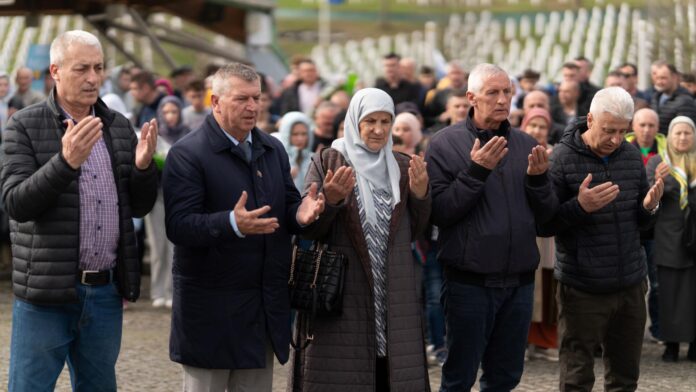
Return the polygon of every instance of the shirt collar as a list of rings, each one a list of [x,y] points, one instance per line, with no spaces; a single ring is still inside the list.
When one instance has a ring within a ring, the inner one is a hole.
[[[75,126],[77,123],[77,122],[63,107],[59,105],[60,110],[67,120],[71,120]],[[91,116],[95,116],[95,109],[93,104],[90,109],[91,112],[90,113]]]
[[[219,128],[222,130],[224,135],[236,146],[240,143],[239,142],[236,138],[233,137],[226,131],[221,127]],[[246,142],[249,142],[249,144],[252,144],[252,132],[250,131],[245,139]]]

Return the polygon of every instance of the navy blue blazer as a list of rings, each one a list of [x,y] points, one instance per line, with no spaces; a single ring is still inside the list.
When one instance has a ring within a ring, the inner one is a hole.
[[[246,163],[241,149],[233,146],[213,117],[209,115],[201,128],[185,136],[171,148],[166,159],[163,177],[167,237],[175,244],[173,273],[174,281],[174,298],[170,344],[170,358],[176,362],[200,368],[231,369],[261,368],[265,366],[265,344],[269,336],[278,360],[283,364],[288,360],[290,335],[288,285],[291,250],[291,235],[301,231],[295,217],[301,198],[291,177],[288,157],[280,141],[256,128],[252,130],[252,162]],[[280,227],[274,234],[237,237],[231,226],[229,217],[243,190],[248,192],[246,207],[249,211],[268,204],[272,208],[266,217],[277,217]]]

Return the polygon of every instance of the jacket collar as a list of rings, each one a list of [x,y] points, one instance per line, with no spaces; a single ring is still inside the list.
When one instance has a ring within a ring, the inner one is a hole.
[[[482,145],[493,137],[498,136],[508,137],[511,129],[511,125],[508,120],[504,120],[500,125],[498,129],[492,130],[482,130],[477,128],[473,120],[474,113],[474,109],[472,106],[469,111],[468,115],[465,121],[465,127],[483,142]]]
[[[574,122],[569,125],[564,132],[563,138],[560,143],[562,143],[579,153],[601,159],[598,155],[593,152],[585,143],[581,135],[588,130],[587,121],[587,116],[577,117]],[[620,152],[629,142],[624,139],[617,149],[612,152],[607,158],[611,158]]]
[[[106,105],[99,97],[94,105],[95,115],[103,120],[104,125],[108,127],[113,121],[116,116]],[[66,118],[59,106],[56,99],[56,88],[54,87],[51,91],[46,101],[47,106],[51,113],[62,123]]]

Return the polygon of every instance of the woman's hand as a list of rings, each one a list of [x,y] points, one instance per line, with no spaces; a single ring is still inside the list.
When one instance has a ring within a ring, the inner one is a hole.
[[[429,180],[426,168],[427,164],[423,159],[423,158],[417,155],[413,155],[410,164],[408,171],[409,175],[409,184],[410,190],[418,199],[422,199],[426,197],[428,189],[428,184]]]
[[[662,161],[664,162],[660,162],[656,168],[655,173],[655,180],[659,179],[663,179],[669,175],[670,169],[669,165],[666,162]]]
[[[351,167],[341,166],[335,173],[331,170],[328,170],[324,181],[323,190],[327,204],[335,205],[340,204],[352,191],[355,185],[355,176]]]

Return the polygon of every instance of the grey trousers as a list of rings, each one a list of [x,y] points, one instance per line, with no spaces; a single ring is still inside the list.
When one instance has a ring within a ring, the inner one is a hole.
[[[162,189],[158,190],[157,199],[150,213],[144,217],[146,230],[148,246],[150,251],[151,291],[151,299],[162,298],[166,300],[171,300],[173,296],[172,271],[174,246],[167,238],[165,224],[165,213]]]
[[[584,292],[559,282],[557,293],[559,308],[560,361],[560,380],[559,391],[564,392],[592,392],[595,379],[594,374],[594,351],[600,345],[602,349],[605,381],[604,390],[608,392],[627,392],[636,390],[639,376],[639,368],[645,324],[647,316],[645,299],[648,287],[647,280],[617,292],[606,294],[596,294]]]
[[[272,392],[274,355],[271,345],[267,342],[266,355],[266,364],[265,368],[253,369],[237,369],[233,370],[225,369],[207,369],[199,368],[183,365],[183,392]]]

